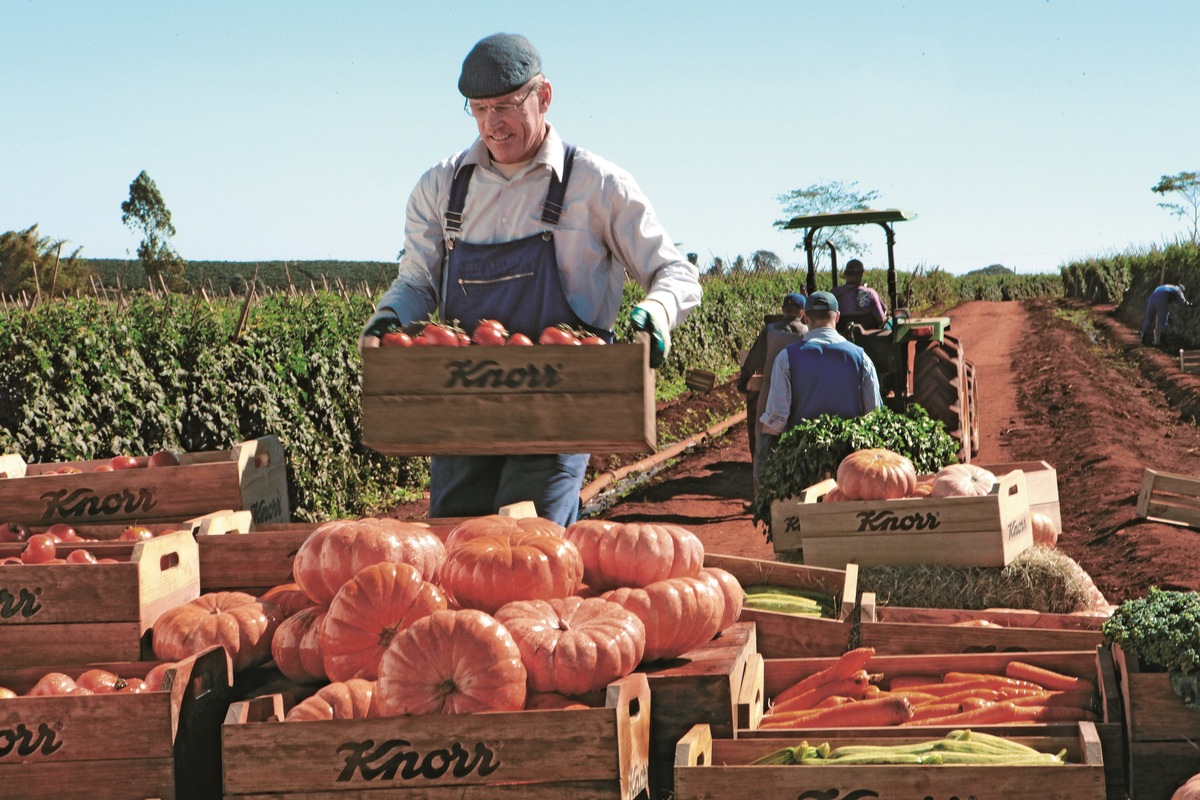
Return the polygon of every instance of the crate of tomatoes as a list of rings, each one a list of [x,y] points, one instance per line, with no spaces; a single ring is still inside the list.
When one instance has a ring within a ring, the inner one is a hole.
[[[649,338],[639,333],[634,343],[607,343],[595,335],[561,326],[546,328],[536,340],[521,333],[508,333],[499,321],[482,321],[472,332],[432,322],[384,333],[378,347],[363,351],[362,422],[364,444],[381,453],[396,456],[437,455],[543,454],[570,452],[654,452],[656,444],[654,375],[649,366]]]

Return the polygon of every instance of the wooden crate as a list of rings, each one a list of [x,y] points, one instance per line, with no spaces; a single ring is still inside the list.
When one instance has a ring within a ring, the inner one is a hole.
[[[1022,470],[1025,475],[1030,512],[1039,512],[1052,519],[1061,533],[1062,524],[1057,475],[1056,469],[1046,461],[1023,461],[976,465],[991,472],[999,478],[1015,470]]]
[[[1180,371],[1184,373],[1200,373],[1200,350],[1188,350],[1180,349],[1179,354]]]
[[[120,563],[28,565],[0,568],[0,652],[6,667],[59,663],[84,663],[92,661],[137,661],[152,657],[148,633],[163,612],[196,598],[201,592],[197,544],[188,531],[182,530],[139,542],[116,543],[89,548],[100,555],[123,559]],[[86,542],[63,548],[87,547]]]
[[[972,798],[976,800],[1006,800],[1023,797],[1045,800],[1101,800],[1105,798],[1104,755],[1095,727],[1086,722],[1072,726],[1070,733],[1036,735],[1031,731],[1013,733],[1008,737],[1050,754],[1066,749],[1068,764],[1056,766],[896,765],[827,765],[749,766],[755,760],[775,750],[798,743],[795,738],[728,739],[717,737],[707,725],[695,725],[678,743],[675,764],[675,800],[795,800],[799,798],[937,798]],[[905,735],[882,739],[868,735],[822,736],[818,739],[835,747],[846,745],[918,743],[941,736],[907,728]]]
[[[679,738],[694,724],[703,721],[722,736],[736,736],[736,706],[741,695],[746,665],[757,647],[754,623],[736,622],[707,644],[671,661],[658,664],[642,665],[649,682],[652,701],[650,757],[650,797],[655,800],[669,797],[672,791],[674,750]]]
[[[872,646],[878,654],[905,654],[944,653],[1093,650],[1103,643],[1102,617],[1006,609],[977,610],[918,608],[877,605],[875,593],[863,592],[860,606],[859,643],[863,646]]]
[[[649,339],[643,332],[636,343],[588,347],[542,346],[527,347],[407,348],[374,348],[363,351],[362,436],[365,445],[381,453],[396,456],[433,455],[548,454],[584,452],[655,452],[655,377],[649,366]]]
[[[184,520],[224,508],[249,509],[257,523],[290,521],[290,512],[285,457],[279,440],[272,435],[240,443],[229,450],[180,454],[180,466],[98,472],[94,470],[108,460],[26,464],[18,454],[4,455],[0,469],[9,477],[0,481],[0,504],[6,520],[33,525],[47,525],[57,522],[76,524],[146,523]],[[66,465],[81,470],[79,474],[50,474]]]
[[[215,800],[220,797],[220,726],[229,705],[230,670],[228,657],[222,648],[215,647],[180,662],[170,671],[163,691],[82,696],[20,697],[0,701],[0,796],[14,800]],[[46,672],[61,671],[75,677],[91,666],[112,670],[122,677],[143,677],[157,662],[109,662],[70,667],[63,666],[0,670],[0,684],[23,694]]]
[[[919,655],[876,655],[866,663],[867,672],[883,674],[885,680],[891,675],[927,675],[934,680],[951,671],[1002,674],[1009,661],[1018,660],[1092,681],[1097,687],[1096,709],[1100,720],[1094,725],[1103,748],[1105,783],[1110,792],[1109,800],[1122,800],[1126,782],[1124,718],[1112,656],[1106,647],[1087,650],[1004,653],[934,653]],[[764,711],[775,696],[796,682],[836,662],[836,658],[764,659],[761,701],[748,689],[738,711],[739,727],[736,738],[769,738],[788,736],[803,738],[816,736],[867,735],[886,738],[904,735],[913,729],[904,727],[771,729],[759,728]],[[1048,735],[1059,735],[1072,726],[1063,724],[1013,725],[978,725],[977,728],[1001,735],[1033,730]],[[934,737],[943,735],[952,728],[923,725],[920,729]]]
[[[1137,656],[1126,652],[1117,644],[1112,649],[1123,704],[1127,734],[1129,791],[1136,800],[1168,800],[1174,791],[1188,778],[1200,771],[1200,709],[1188,708],[1172,689],[1167,672],[1144,671]]]
[[[603,706],[588,709],[394,717],[373,719],[282,723],[285,699],[277,694],[231,704],[222,732],[222,764],[225,798],[405,798],[505,797],[556,800],[564,797],[631,800],[646,793],[652,697],[645,675],[636,673],[609,685]]]
[[[852,631],[852,617],[856,602],[858,567],[852,563],[845,569],[832,569],[710,553],[705,553],[705,566],[722,568],[734,575],[743,587],[768,584],[818,590],[834,598],[836,618],[813,618],[744,607],[738,620],[754,623],[756,629],[757,651],[768,658],[835,656],[848,650]]]
[[[1136,514],[1151,521],[1200,528],[1200,478],[1154,470],[1146,468],[1143,473],[1143,481],[1136,505]]]
[[[807,488],[800,497],[771,503],[771,529],[775,552],[802,550],[805,565],[839,568],[853,562],[862,566],[928,564],[994,567],[1004,567],[1033,544],[1027,487],[1023,470],[1015,470],[1000,478],[990,494],[982,497],[919,498],[873,501],[820,502],[833,484],[832,480]]]

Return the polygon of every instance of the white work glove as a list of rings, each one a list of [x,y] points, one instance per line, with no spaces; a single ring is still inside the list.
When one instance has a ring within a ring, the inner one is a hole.
[[[634,329],[647,332],[651,338],[651,345],[649,366],[654,369],[660,368],[670,351],[670,332],[666,310],[662,303],[656,300],[646,299],[633,308],[630,315],[630,320]]]

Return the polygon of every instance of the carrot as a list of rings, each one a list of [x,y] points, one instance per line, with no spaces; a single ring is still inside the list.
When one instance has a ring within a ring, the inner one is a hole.
[[[888,685],[891,690],[904,689],[909,689],[927,685],[941,683],[938,679],[932,676],[911,674],[912,675],[901,675],[893,676],[888,680]]]
[[[873,647],[860,647],[842,654],[834,664],[807,676],[778,694],[775,698],[775,703],[780,703],[829,682],[852,677],[862,669],[875,652]]]
[[[953,672],[949,672],[944,675],[944,681],[948,683],[957,682],[968,682],[1000,688],[1008,687],[1027,688],[1045,688],[1035,682],[1006,676],[987,673]]]
[[[1019,709],[1006,702],[986,703],[977,709],[965,710],[959,713],[940,717],[927,718],[908,724],[923,725],[952,725],[956,727],[975,724],[986,724],[1005,723],[1021,721],[1021,717],[1026,717],[1029,721],[1033,721],[1034,713],[1031,706]]]
[[[1012,698],[1013,705],[1042,705],[1052,707],[1074,707],[1092,710],[1094,703],[1094,695],[1088,692],[1080,691],[1049,691],[1040,694],[1026,697]]]
[[[913,708],[907,699],[900,697],[881,697],[876,699],[853,702],[821,711],[813,718],[806,722],[806,726],[821,727],[889,727],[898,725],[910,719],[913,714]]]
[[[1008,677],[1036,683],[1048,689],[1059,690],[1073,690],[1095,692],[1096,688],[1093,682],[1085,679],[1060,673],[1049,669],[1019,661],[1013,661],[1006,664],[1005,673]]]
[[[771,709],[772,713],[809,709],[827,697],[834,695],[842,695],[861,700],[868,685],[868,674],[863,670],[859,670],[856,674],[848,678],[834,680],[814,687],[802,693],[794,695],[782,701],[776,698],[772,704]]]
[[[921,684],[906,687],[901,691],[929,694],[939,697],[944,697],[955,693],[967,691],[975,691],[988,688],[994,688],[982,682],[970,681],[954,681],[956,682],[932,683]]]
[[[928,702],[937,699],[946,700],[934,694],[912,690],[902,689],[898,690],[886,690],[878,692],[882,696],[886,696],[903,697],[907,698],[914,707],[920,704]]]
[[[962,704],[957,702],[946,703],[940,702],[931,702],[913,706],[913,713],[909,721],[919,720],[938,717],[942,717],[961,713],[964,709]]]
[[[963,700],[971,698],[990,701],[994,702],[1003,699],[999,690],[978,686],[967,686],[967,687],[951,693],[943,695],[940,698],[942,702],[960,702]]]
[[[979,708],[985,707],[997,701],[996,700],[979,697],[965,697],[958,701],[961,706],[963,711],[973,710]]]
[[[838,695],[834,695],[824,699],[813,707],[813,709],[819,709],[828,708],[850,702],[854,701],[849,697]]]
[[[787,712],[776,714],[764,714],[759,724],[759,728],[786,728],[793,727],[799,724],[808,724],[813,718],[831,709],[807,709],[796,711]]]

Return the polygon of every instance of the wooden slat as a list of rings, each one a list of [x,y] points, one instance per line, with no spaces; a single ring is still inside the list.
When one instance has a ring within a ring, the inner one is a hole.
[[[175,800],[173,760],[169,756],[157,758],[126,759],[110,758],[104,760],[82,761],[59,764],[0,764],[0,791],[4,797],[23,800]],[[104,739],[110,753],[125,746]]]
[[[1180,370],[1185,373],[1200,373],[1200,350],[1186,350],[1180,349],[1179,354]]]
[[[1136,506],[1137,516],[1156,522],[1200,528],[1200,479],[1185,475],[1163,472],[1147,468],[1143,472],[1143,479]]]

